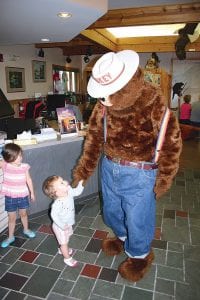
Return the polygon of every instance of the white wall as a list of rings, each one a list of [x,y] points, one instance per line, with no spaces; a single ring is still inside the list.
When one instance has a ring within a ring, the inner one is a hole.
[[[0,63],[0,87],[4,93],[8,100],[23,99],[33,97],[35,92],[41,93],[44,97],[48,92],[53,90],[52,71],[52,64],[57,64],[57,65],[73,67],[77,68],[81,68],[80,56],[76,57],[73,57],[71,64],[66,64],[65,60],[65,56],[62,55],[62,50],[58,48],[54,48],[44,49],[45,57],[41,58],[37,56],[38,50],[32,45],[17,45],[13,46],[0,46],[0,53],[3,54],[4,61]],[[12,67],[17,67],[25,69],[25,92],[7,93],[6,82],[5,66]],[[32,60],[42,60],[46,61],[46,82],[42,82],[38,83],[33,82],[32,73]]]

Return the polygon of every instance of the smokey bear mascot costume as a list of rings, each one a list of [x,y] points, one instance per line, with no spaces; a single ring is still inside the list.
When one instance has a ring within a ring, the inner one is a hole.
[[[154,256],[151,246],[152,241],[154,237],[156,208],[156,199],[160,198],[170,187],[179,165],[179,160],[182,144],[179,126],[174,114],[170,112],[168,123],[164,140],[157,163],[155,163],[155,148],[165,111],[165,100],[160,90],[144,80],[142,71],[139,66],[139,57],[136,52],[129,50],[124,50],[116,53],[112,52],[104,54],[95,64],[87,87],[89,95],[99,100],[96,104],[91,115],[82,155],[73,171],[73,183],[75,187],[80,180],[87,181],[96,167],[101,156],[101,178],[103,201],[103,214],[104,222],[114,231],[115,237],[105,239],[102,244],[102,250],[108,255],[115,255],[125,252],[127,256],[126,260],[120,264],[118,271],[123,278],[134,282],[140,280],[148,270],[152,263]]]

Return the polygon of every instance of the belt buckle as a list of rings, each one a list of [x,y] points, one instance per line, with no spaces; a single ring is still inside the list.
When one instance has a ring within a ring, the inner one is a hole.
[[[138,169],[149,170],[151,169],[151,165],[149,165],[144,162],[138,162],[136,165]]]
[[[142,164],[140,163],[132,162],[130,162],[126,165],[133,167],[134,168],[141,169],[142,168]]]

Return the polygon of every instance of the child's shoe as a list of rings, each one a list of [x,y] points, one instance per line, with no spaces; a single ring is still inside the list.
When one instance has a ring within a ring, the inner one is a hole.
[[[1,244],[1,247],[4,248],[8,247],[9,245],[15,241],[15,237],[13,235],[13,237],[5,239]]]
[[[24,235],[25,235],[29,238],[34,238],[36,235],[34,232],[28,229],[29,230],[25,230],[23,231]]]
[[[75,250],[71,248],[69,248],[69,255],[72,256],[74,254]],[[62,249],[58,248],[58,254],[62,254],[61,250]]]
[[[78,264],[78,262],[74,259],[71,257],[69,258],[65,258],[64,261],[65,264],[71,267],[76,267]]]

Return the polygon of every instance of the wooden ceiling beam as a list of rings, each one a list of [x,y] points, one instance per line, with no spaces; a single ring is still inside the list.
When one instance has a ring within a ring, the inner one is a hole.
[[[164,24],[177,23],[200,22],[200,2],[195,2],[197,3],[193,3],[174,5],[169,5],[157,6],[134,8],[122,9],[110,10],[102,17],[92,24],[88,29],[93,29],[115,27],[119,27],[139,25],[149,25]]]
[[[85,30],[81,32],[81,36],[82,35],[87,38],[93,41],[110,50],[111,51],[116,51],[116,49],[117,45],[111,40],[104,35],[102,33],[100,30]]]
[[[68,43],[66,42],[58,42],[54,43],[39,43],[35,44],[35,48],[58,48],[67,46]]]
[[[63,50],[63,55],[66,56],[82,55],[86,55],[88,52],[88,47],[83,47],[83,46],[81,47],[65,47],[61,50]],[[103,54],[107,52],[107,49],[104,48],[99,46],[100,45],[94,45],[94,43],[91,47],[91,53],[94,54]]]
[[[124,44],[117,47],[117,51],[126,50],[126,49],[133,50],[139,53],[154,52],[158,52],[156,53],[163,52],[175,52],[175,46],[172,44]],[[189,51],[190,48],[195,50],[190,50],[193,51],[200,51],[200,43],[195,43],[191,45],[193,46],[188,46],[186,47],[186,51],[190,52]]]
[[[117,45],[130,44],[165,44],[175,44],[175,43],[179,37],[180,36],[157,36],[153,37],[143,37],[125,38],[118,38],[117,41]]]
[[[157,37],[159,38],[151,38],[153,39],[145,38],[134,38],[134,42],[130,39],[126,39],[126,41],[119,43],[118,42],[117,51],[119,51],[127,49],[133,50],[137,52],[143,53],[144,52],[175,52],[175,43],[177,39],[177,37],[165,37],[165,39],[162,39],[162,37]],[[192,49],[192,51],[200,51],[200,37],[196,42],[188,44],[185,49],[187,51],[191,51],[188,49]]]

